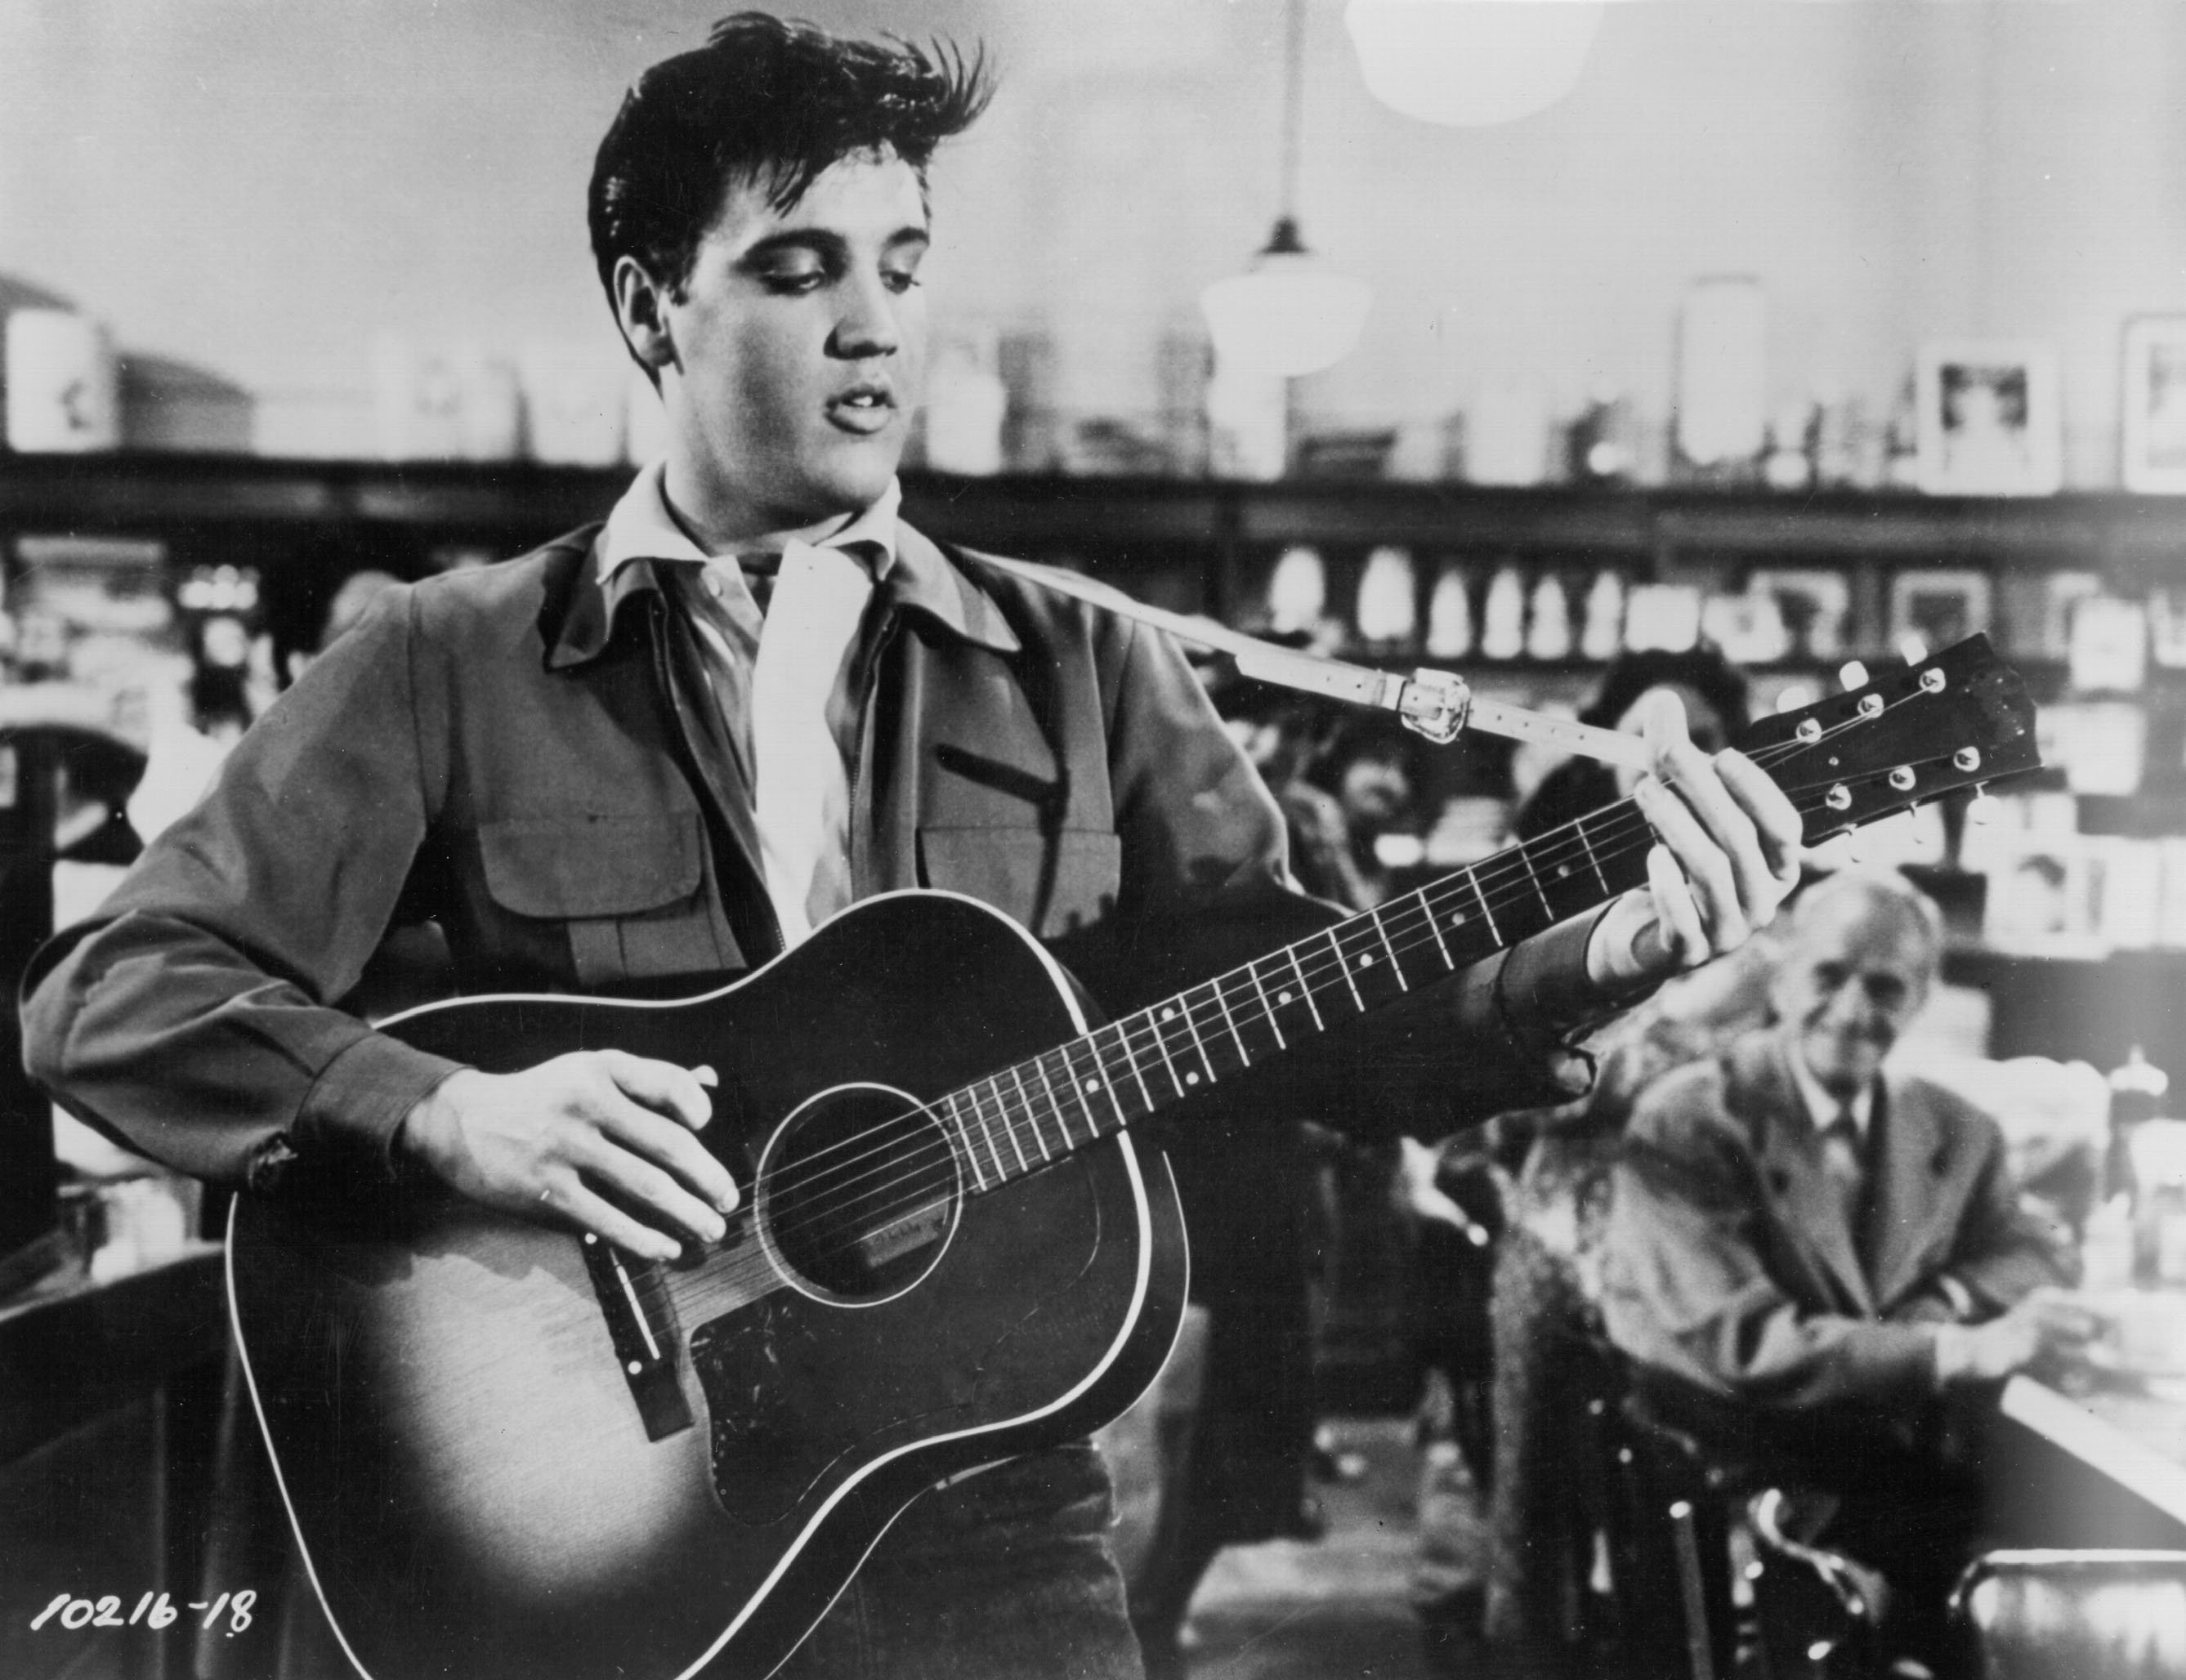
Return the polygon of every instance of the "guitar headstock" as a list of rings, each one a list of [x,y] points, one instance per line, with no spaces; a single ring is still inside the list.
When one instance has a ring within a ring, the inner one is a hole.
[[[2018,674],[1997,656],[1986,636],[1976,635],[1920,663],[1889,671],[1841,694],[1757,721],[1736,744],[1769,774],[1803,814],[1808,846],[1953,792],[2039,767],[2032,703]]]

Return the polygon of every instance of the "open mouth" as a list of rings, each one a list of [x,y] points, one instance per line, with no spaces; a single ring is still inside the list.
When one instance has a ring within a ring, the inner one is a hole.
[[[867,385],[853,388],[830,399],[827,406],[827,417],[835,426],[860,435],[870,435],[887,427],[896,411],[893,395],[884,387]]]

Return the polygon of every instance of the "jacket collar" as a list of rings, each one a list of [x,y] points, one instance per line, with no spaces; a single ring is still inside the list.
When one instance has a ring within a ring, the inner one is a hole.
[[[1820,1138],[1807,1115],[1805,1102],[1793,1076],[1790,1058],[1795,1052],[1781,1027],[1750,1035],[1732,1049],[1729,1104],[1750,1129],[1768,1195],[1779,1205],[1780,1223],[1815,1258],[1861,1315],[1874,1314],[1875,1296],[1858,1251],[1856,1234],[1847,1229],[1840,1201],[1825,1168]]]
[[[923,616],[962,641],[1004,654],[1017,652],[1023,645],[993,597],[939,545],[907,523],[898,521],[894,564],[889,568],[883,588],[894,607]],[[626,558],[603,581],[598,549],[606,529],[603,525],[566,540],[583,544],[584,558],[577,568],[560,624],[549,641],[548,668],[561,670],[589,663],[605,651],[629,602],[663,593],[658,565],[666,563],[636,557]]]

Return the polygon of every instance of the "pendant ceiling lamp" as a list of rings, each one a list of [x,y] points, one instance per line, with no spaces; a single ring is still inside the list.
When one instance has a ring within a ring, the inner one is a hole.
[[[1481,126],[1512,121],[1545,109],[1566,95],[1579,79],[1604,15],[1604,0],[1349,0],[1345,19],[1367,87],[1386,105],[1416,119],[1448,126]]]
[[[1288,377],[1319,372],[1341,360],[1356,346],[1370,305],[1371,290],[1364,281],[1329,271],[1305,249],[1296,217],[1303,48],[1303,0],[1288,0],[1286,66],[1282,135],[1283,160],[1281,208],[1268,245],[1257,255],[1248,272],[1213,283],[1202,291],[1201,302],[1214,344],[1219,369]]]

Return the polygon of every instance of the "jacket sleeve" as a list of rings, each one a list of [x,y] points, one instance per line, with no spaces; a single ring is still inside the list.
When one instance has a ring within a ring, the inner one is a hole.
[[[1718,1396],[1784,1412],[1862,1403],[1897,1411],[1918,1405],[1934,1388],[1933,1332],[1927,1327],[1813,1311],[1791,1297],[1766,1269],[1759,1230],[1768,1202],[1751,1154],[1718,1097],[1720,1073],[1711,1065],[1658,1087],[1636,1112],[1615,1174],[1606,1245],[1604,1313],[1611,1339],[1638,1363]]]
[[[1982,1151],[1979,1175],[1942,1274],[1959,1285],[1955,1291],[1941,1284],[1916,1296],[1889,1316],[1900,1322],[1981,1322],[1999,1315],[2039,1286],[2071,1285],[2078,1281],[2069,1252],[2048,1223],[2023,1206],[1999,1130],[1986,1115],[1967,1114],[1967,1120],[1981,1128]]]
[[[92,921],[63,932],[36,956],[25,981],[25,1055],[28,1072],[71,1112],[132,1149],[214,1183],[270,1188],[292,1159],[383,1175],[395,1126],[456,1065],[401,1044],[332,1005],[356,981],[387,928],[426,831],[429,791],[413,653],[412,591],[391,593],[323,656],[241,741],[201,804],[153,843]]]
[[[1124,859],[1116,944],[1107,958],[1124,970],[1108,984],[1088,972],[1089,983],[1110,1009],[1138,1005],[1310,934],[1343,918],[1344,911],[1299,893],[1288,875],[1285,826],[1274,798],[1225,731],[1196,675],[1169,639],[1134,624],[1109,697],[1111,779]],[[1567,1052],[1566,1041],[1608,1011],[1584,972],[1591,916],[1567,921],[1387,1010],[1353,1034],[1337,1032],[1276,1065],[1287,1099],[1353,1132],[1444,1131],[1507,1108],[1568,1100],[1588,1085],[1584,1061]]]

